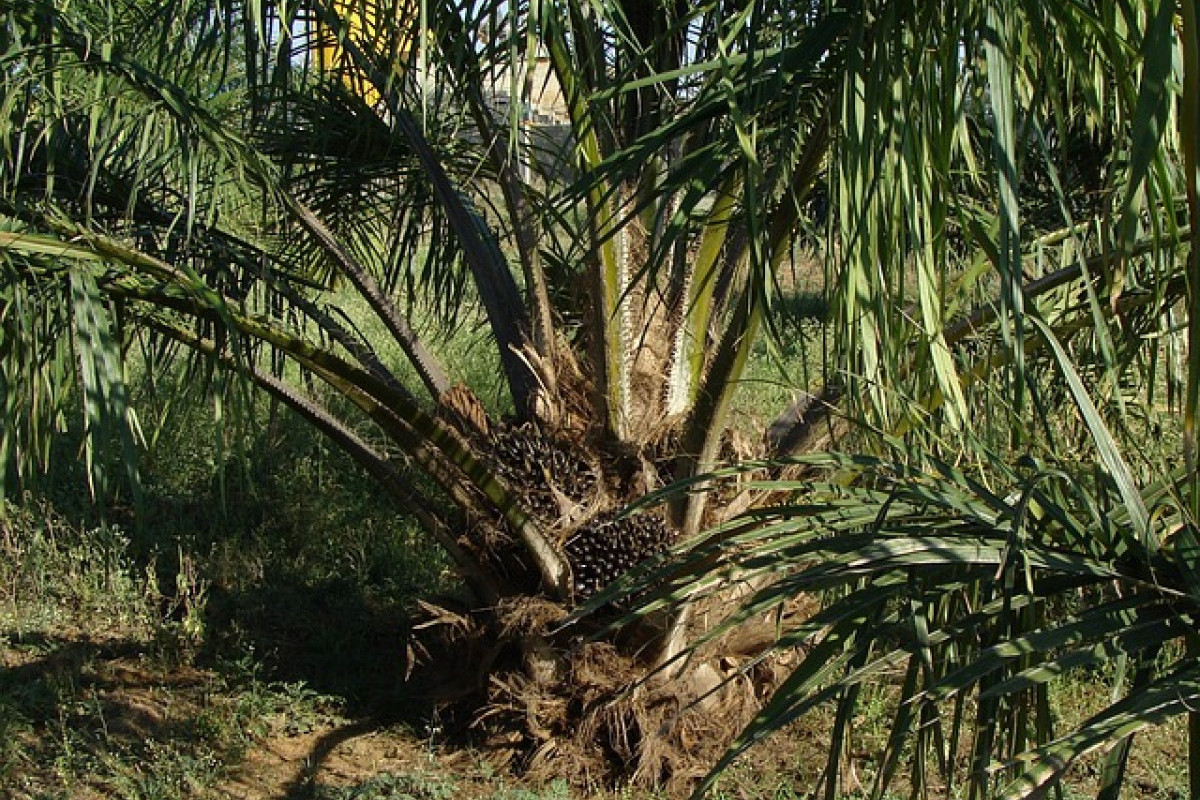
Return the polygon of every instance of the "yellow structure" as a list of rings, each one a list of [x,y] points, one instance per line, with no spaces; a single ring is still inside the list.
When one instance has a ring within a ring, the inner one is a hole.
[[[415,65],[420,75],[425,73],[425,52],[420,48],[413,54],[413,25],[422,15],[424,0],[332,0],[332,7],[343,23],[338,31],[323,25],[316,26],[318,66],[323,73],[339,75],[346,86],[373,107],[383,100],[379,90],[356,64],[347,43],[353,43],[365,55],[379,59],[374,65],[391,81],[403,80],[407,67]],[[488,105],[502,118],[514,112],[511,106],[515,97],[518,107],[515,112],[524,125],[542,126],[567,124],[569,117],[567,104],[546,55],[541,52],[528,64],[520,64],[516,77],[507,65],[491,72],[484,90]],[[414,54],[418,63],[411,64]]]
[[[412,46],[412,38],[409,34],[410,26],[404,17],[420,14],[416,0],[334,0],[332,6],[342,21],[342,29],[338,31],[318,26],[318,65],[322,72],[339,74],[346,85],[357,95],[374,107],[382,98],[379,91],[369,78],[355,63],[347,43],[352,43],[367,56],[380,58],[376,65],[392,82],[402,79]]]

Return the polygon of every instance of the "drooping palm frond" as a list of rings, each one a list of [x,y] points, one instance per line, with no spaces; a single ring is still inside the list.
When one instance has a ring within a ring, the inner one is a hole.
[[[136,426],[125,393],[125,344],[134,332],[154,332],[215,365],[244,375],[289,405],[349,450],[402,499],[413,494],[395,466],[350,431],[368,422],[462,507],[491,508],[483,516],[512,530],[537,556],[547,587],[565,594],[566,568],[515,498],[452,430],[399,383],[357,321],[348,321],[326,288],[332,274],[351,285],[435,397],[450,386],[444,369],[418,338],[392,295],[380,284],[387,275],[357,260],[323,221],[296,196],[280,169],[221,113],[223,87],[206,86],[216,100],[149,71],[143,54],[122,49],[121,43],[49,4],[37,10],[18,4],[4,8],[17,34],[10,55],[20,67],[9,71],[5,196],[0,205],[11,232],[1,242],[5,259],[3,367],[7,409],[3,449],[23,480],[46,466],[49,444],[77,387],[82,394],[92,480],[103,495],[109,459],[91,453],[117,440],[130,470]],[[360,416],[340,419],[323,398],[287,387],[281,380],[284,363],[322,380]],[[481,576],[480,559],[443,534],[446,522],[423,515],[469,576]],[[320,260],[278,242],[296,234],[305,237]],[[432,499],[421,498],[416,508],[432,508]]]
[[[737,517],[654,563],[645,565],[590,602],[597,608],[617,597],[638,600],[633,617],[722,597],[732,584],[754,588],[699,636],[690,652],[764,616],[781,621],[775,643],[740,671],[781,653],[793,653],[797,664],[698,791],[702,792],[727,765],[768,735],[826,705],[837,709],[824,779],[828,798],[837,794],[853,714],[865,690],[884,691],[893,716],[891,737],[877,761],[872,794],[883,797],[900,774],[921,794],[935,777],[947,790],[966,779],[971,797],[1030,797],[1056,784],[1076,761],[1098,750],[1109,751],[1100,795],[1116,797],[1135,732],[1193,712],[1200,690],[1195,652],[1200,598],[1200,548],[1187,501],[1187,471],[1180,469],[1155,482],[1138,483],[1067,353],[1045,322],[1030,318],[1063,379],[1094,452],[1095,469],[1081,472],[1077,463],[1053,463],[1027,457],[1012,465],[992,454],[983,470],[964,469],[892,440],[892,456],[814,455],[798,460],[814,478],[803,481],[762,481],[758,485],[788,498]],[[1112,701],[1069,730],[1050,710],[1058,680],[1116,664]],[[784,612],[795,599],[816,593],[827,599],[818,612],[798,618]],[[755,462],[729,472],[736,477],[763,468]],[[966,772],[957,766],[959,752],[970,752]]]
[[[1161,269],[1174,270],[1179,263],[1168,254],[1179,236],[1174,198],[1179,191],[1169,115],[1174,77],[1163,71],[1163,60],[1178,50],[1167,9],[1097,5],[1013,3],[988,9],[969,2],[908,14],[883,6],[879,35],[866,36],[845,88],[844,138],[837,152],[835,204],[841,249],[829,264],[841,334],[838,341],[852,405],[878,428],[892,432],[923,405],[920,397],[939,396],[945,422],[954,428],[976,413],[961,386],[974,365],[945,337],[945,326],[973,303],[998,304],[999,336],[1018,426],[1027,389],[1023,347],[1032,338],[1022,323],[1029,284],[1044,276],[1047,255],[1065,268],[1103,253],[1105,259],[1084,287],[1089,306],[1075,306],[1072,313],[1087,313],[1110,371],[1118,372],[1105,310],[1128,288],[1164,286]],[[1089,219],[1081,230],[1069,211],[1082,186],[1064,187],[1058,160],[1038,139],[1042,131],[1068,125],[1106,128],[1115,143],[1107,164],[1108,194],[1091,194],[1092,202],[1110,198],[1109,215],[1131,218],[1120,209],[1131,202],[1151,225],[1117,227]],[[1043,180],[1065,214],[1065,231],[1046,249],[1038,222],[1022,218],[1029,206],[1023,193],[1034,180]],[[1130,255],[1145,241],[1156,242],[1151,259]]]
[[[874,777],[876,796],[884,795],[903,763],[911,780],[969,781],[976,796],[1026,796],[1060,779],[1073,762],[1095,749],[1110,747],[1140,729],[1190,712],[1197,696],[1195,660],[1183,655],[1194,638],[1197,609],[1194,534],[1177,513],[1158,517],[1168,544],[1149,555],[1124,530],[1104,525],[1098,498],[1056,469],[1033,463],[1018,472],[1002,497],[985,492],[943,464],[907,465],[882,460],[829,458],[824,465],[874,484],[871,488],[815,483],[794,502],[734,521],[691,550],[688,560],[629,587],[652,601],[689,602],[724,589],[731,582],[765,584],[708,635],[715,639],[731,628],[779,610],[794,598],[818,591],[830,599],[819,613],[780,634],[771,653],[798,652],[798,665],[719,764],[716,772],[768,735],[824,705],[838,707],[825,779],[836,788],[842,764],[838,754],[862,689],[889,686],[893,734]],[[1071,730],[1061,730],[1048,708],[1052,680],[1126,659],[1143,677],[1126,696]],[[955,771],[958,731],[971,732],[972,766],[966,775]],[[703,563],[704,579],[687,570]]]

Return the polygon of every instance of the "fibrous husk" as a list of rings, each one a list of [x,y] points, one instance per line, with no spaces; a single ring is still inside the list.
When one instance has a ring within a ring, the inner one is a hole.
[[[567,776],[581,785],[610,787],[627,781],[679,791],[687,790],[704,773],[758,708],[759,688],[750,677],[736,675],[736,665],[727,660],[699,661],[674,674],[649,674],[646,660],[621,652],[613,644],[594,642],[561,643],[527,633],[521,638],[527,647],[522,670],[491,679],[487,706],[476,720],[476,728],[485,732],[485,748],[497,761],[515,767],[535,780]],[[523,731],[519,741],[511,735],[514,730]]]
[[[536,781],[566,777],[578,786],[613,788],[629,782],[660,788],[674,795],[691,790],[749,721],[786,671],[779,658],[761,659],[762,650],[770,648],[778,618],[764,618],[760,633],[752,636],[743,628],[737,637],[713,642],[670,671],[652,672],[651,649],[587,640],[572,628],[559,631],[566,609],[546,599],[524,598],[501,602],[485,623],[442,608],[429,616],[436,624],[418,628],[419,635],[442,630],[463,653],[464,645],[487,671],[453,678],[472,682],[471,707],[443,714],[442,718],[469,719],[470,738],[495,766],[515,770]],[[480,640],[470,645],[462,640],[473,636]]]

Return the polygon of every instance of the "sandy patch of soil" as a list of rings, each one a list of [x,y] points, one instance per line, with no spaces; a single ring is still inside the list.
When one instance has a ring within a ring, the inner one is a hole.
[[[313,785],[338,787],[353,786],[382,773],[410,772],[430,768],[429,758],[415,749],[412,735],[405,733],[375,730],[372,724],[357,722],[330,722],[309,732],[292,735],[284,733],[268,735],[247,752],[245,759],[233,772],[228,782],[218,787],[219,796],[248,800],[297,796],[310,791]]]

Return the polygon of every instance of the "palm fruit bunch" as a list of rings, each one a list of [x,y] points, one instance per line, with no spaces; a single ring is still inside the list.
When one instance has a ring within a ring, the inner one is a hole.
[[[675,535],[661,517],[651,514],[639,514],[630,517],[600,516],[579,529],[566,542],[565,551],[572,568],[575,596],[581,600],[592,596],[625,572],[645,559],[663,552],[670,544]]]
[[[595,489],[597,480],[594,470],[587,460],[569,450],[560,443],[531,425],[497,427],[488,434],[497,470],[509,486],[518,491],[527,508],[542,518],[554,520],[563,515],[563,500],[578,504],[586,503]]]

